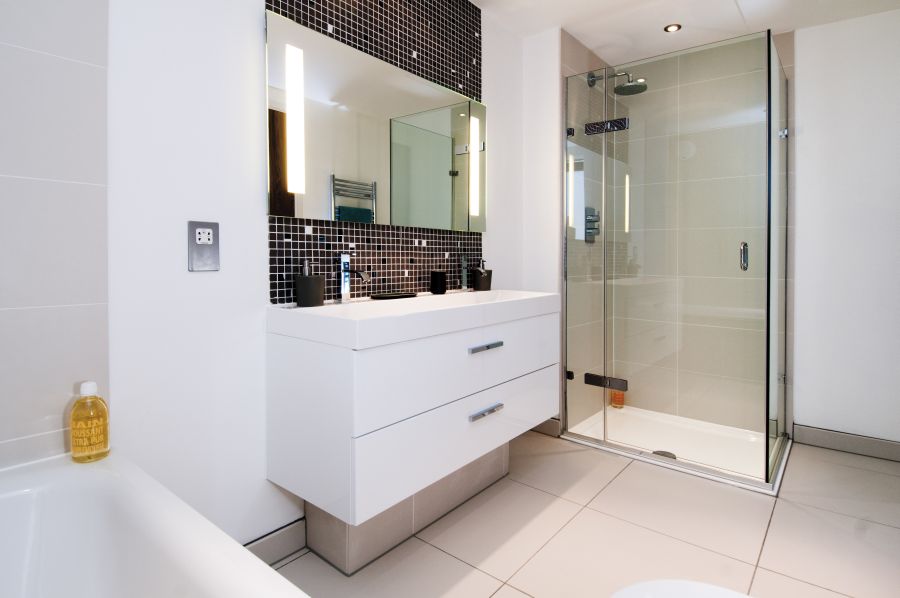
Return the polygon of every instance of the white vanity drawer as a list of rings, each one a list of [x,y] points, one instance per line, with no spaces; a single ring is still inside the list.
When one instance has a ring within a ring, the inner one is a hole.
[[[357,437],[537,370],[559,361],[559,315],[554,313],[504,323],[363,350],[354,352],[355,394],[353,436]]]
[[[354,509],[351,523],[357,525],[551,417],[558,412],[559,367],[555,364],[532,373],[366,435],[352,440],[353,478],[352,489]]]

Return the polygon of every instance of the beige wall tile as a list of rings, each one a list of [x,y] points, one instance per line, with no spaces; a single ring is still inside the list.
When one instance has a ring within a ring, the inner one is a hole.
[[[678,365],[681,370],[747,380],[762,381],[765,376],[765,331],[757,331],[685,324],[679,324],[679,340]]]
[[[567,343],[568,349],[568,368],[583,371],[598,371],[602,366],[604,358],[603,353],[603,338],[604,333],[602,320],[567,328],[568,339]]]
[[[0,42],[98,65],[105,65],[107,61],[107,24],[108,0],[79,0],[79,2],[23,2],[7,1],[0,3]]]
[[[563,76],[569,76],[589,71],[606,67],[606,63],[574,37],[566,31],[561,31],[561,60],[563,68]]]
[[[3,273],[0,283],[0,308],[97,303],[107,302],[107,233],[106,188],[101,186],[53,182],[0,176],[0,269]]]
[[[0,144],[0,175],[7,175],[106,184],[106,69],[0,44],[0,80],[5,81],[0,91],[0,128],[4,133],[4,143]]]
[[[59,430],[67,426],[67,409],[81,381],[94,380],[98,382],[101,396],[108,397],[108,352],[107,309],[105,304],[74,306],[0,310],[0,376],[5,388],[0,404],[4,415],[0,420],[0,441],[35,434]],[[115,428],[110,437],[115,444]]]
[[[671,228],[677,227],[677,186],[673,183],[662,183],[643,185],[629,182],[628,191],[628,230]],[[626,189],[624,185],[613,188],[613,193],[610,212],[607,213],[608,222],[607,227],[620,231],[624,231],[626,223],[625,213],[626,201]]]
[[[678,176],[680,181],[758,175],[764,175],[766,171],[766,126],[761,124],[684,134],[679,136],[678,145]]]
[[[677,290],[678,284],[677,279],[671,276],[643,276],[641,277],[612,279],[608,282],[611,297],[610,306],[610,315],[617,318],[648,320],[667,322],[674,322],[676,318],[676,304],[679,294]]]
[[[643,409],[673,414],[678,414],[676,378],[676,369],[619,361],[614,361],[609,375],[628,380],[628,388],[625,399],[627,405]]]
[[[678,273],[682,276],[729,277],[746,279],[751,278],[765,279],[767,270],[767,234],[765,228],[723,228],[711,229],[679,230],[678,235]],[[740,269],[739,249],[742,242],[749,243],[748,271]]]
[[[677,131],[682,134],[766,123],[766,104],[767,100],[766,71],[759,70],[722,79],[718,79],[679,86],[678,93]]]
[[[677,150],[675,139],[671,137],[658,137],[660,138],[643,139],[622,143],[616,143],[614,157],[620,164],[615,167],[611,181],[615,185],[620,186],[624,184],[624,176],[626,172],[630,174],[631,184],[646,184],[666,182],[670,182],[675,180],[677,164],[676,156]]]
[[[682,181],[677,184],[677,213],[679,225],[683,228],[750,227],[765,227],[767,222],[767,189],[766,176],[762,174],[743,177]]]
[[[757,330],[766,330],[766,280],[761,278],[733,278],[693,277],[683,276],[678,279],[678,321],[685,323]]]
[[[762,433],[766,430],[765,385],[762,381],[751,381],[704,374],[681,370],[678,377],[678,415],[685,417]],[[763,453],[760,449],[760,460]]]
[[[676,251],[677,236],[675,231],[670,229],[646,229],[636,230],[632,229],[628,234],[623,231],[611,231],[606,238],[613,243],[620,244],[621,250],[627,252],[621,260],[617,260],[618,269],[613,273],[620,276],[665,277],[676,274]]]
[[[784,33],[773,35],[773,40],[782,66],[786,68],[794,66],[794,31],[790,31]]]
[[[734,42],[728,42],[678,56],[679,78],[680,83],[684,84],[731,76],[736,74],[766,69],[767,51],[765,36],[755,35],[749,38],[744,38]]]
[[[676,335],[676,324],[669,322],[659,322],[622,318],[616,318],[612,323],[612,328],[611,332],[614,344],[614,354],[608,358],[618,361],[647,364],[667,368],[673,368],[677,365],[675,359],[677,350]]]

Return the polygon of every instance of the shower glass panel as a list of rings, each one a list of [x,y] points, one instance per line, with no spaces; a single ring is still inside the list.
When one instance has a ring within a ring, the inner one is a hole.
[[[567,78],[566,230],[567,382],[565,425],[569,435],[688,467],[762,483],[770,481],[784,432],[784,242],[785,219],[776,214],[786,205],[786,146],[777,146],[785,115],[783,73],[764,33]],[[783,199],[773,202],[770,216],[770,190]],[[770,247],[779,257],[770,263]]]
[[[769,99],[770,105],[769,134],[770,178],[769,182],[770,198],[770,229],[769,252],[770,257],[769,312],[769,323],[768,426],[768,454],[767,470],[770,480],[774,475],[784,449],[787,431],[786,412],[786,312],[788,197],[788,82],[773,40],[769,37]]]

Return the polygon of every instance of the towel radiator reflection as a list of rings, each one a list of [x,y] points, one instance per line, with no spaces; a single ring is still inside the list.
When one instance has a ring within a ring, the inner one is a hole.
[[[332,219],[336,221],[368,223],[375,223],[377,194],[376,189],[376,182],[364,183],[338,178],[331,174],[331,205]],[[338,202],[342,199],[355,200],[355,205],[342,205]]]

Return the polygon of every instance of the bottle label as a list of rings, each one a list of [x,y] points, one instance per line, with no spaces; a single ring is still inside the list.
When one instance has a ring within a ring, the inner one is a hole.
[[[107,425],[106,418],[102,417],[95,417],[74,422],[71,431],[71,444],[73,453],[89,453],[106,449],[106,444],[107,440],[106,435]]]

